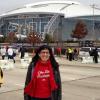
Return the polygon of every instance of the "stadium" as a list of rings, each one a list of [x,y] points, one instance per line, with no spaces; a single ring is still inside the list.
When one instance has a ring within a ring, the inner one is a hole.
[[[93,5],[92,6],[86,6],[78,2],[72,1],[60,0],[56,0],[58,1],[48,1],[36,2],[32,4],[28,4],[23,6],[23,7],[15,9],[11,11],[9,11],[0,15],[0,35],[3,36],[9,34],[10,32],[14,32],[18,37],[25,37],[31,32],[36,32],[36,35],[43,40],[45,36],[45,34],[49,34],[53,36],[55,41],[63,41],[79,39],[80,40],[100,40],[100,10]],[[74,30],[76,29],[81,33],[78,33]]]

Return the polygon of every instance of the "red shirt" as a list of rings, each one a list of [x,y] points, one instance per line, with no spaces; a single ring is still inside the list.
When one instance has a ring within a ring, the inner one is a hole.
[[[50,97],[51,91],[49,77],[50,79],[50,71],[48,67],[41,64],[41,67],[40,65],[36,74],[37,78],[36,76],[37,80],[36,78],[37,82],[36,80],[35,94],[35,97],[45,98]]]

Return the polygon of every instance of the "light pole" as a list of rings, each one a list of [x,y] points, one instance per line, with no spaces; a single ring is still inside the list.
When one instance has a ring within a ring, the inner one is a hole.
[[[98,8],[96,4],[93,2],[92,6],[91,4],[92,10],[92,14],[93,14],[92,18],[92,22],[93,26],[92,24],[92,29],[93,33],[92,31],[93,40],[95,40],[95,42],[98,38],[95,33],[96,33],[95,30],[95,18],[96,20],[95,15],[95,10],[100,10],[100,8]],[[97,28],[97,27],[96,26],[96,28]]]
[[[93,20],[93,33],[94,41],[96,39],[95,36],[95,32],[94,25],[95,27],[94,15],[95,4],[92,5],[93,11],[93,18],[92,16]]]

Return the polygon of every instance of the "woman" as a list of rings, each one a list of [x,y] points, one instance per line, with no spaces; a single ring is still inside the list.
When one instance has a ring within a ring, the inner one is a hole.
[[[32,61],[29,66],[28,69],[26,79],[24,91],[24,100],[61,100],[61,80],[60,76],[58,63],[56,61],[53,55],[52,50],[49,46],[45,45],[41,46],[36,52],[36,54],[33,58]]]

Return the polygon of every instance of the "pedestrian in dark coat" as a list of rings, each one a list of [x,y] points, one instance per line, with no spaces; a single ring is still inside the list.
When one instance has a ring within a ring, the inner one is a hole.
[[[24,47],[22,46],[20,49],[21,56],[19,57],[22,59],[23,59],[25,55],[25,51],[26,51]]]
[[[46,45],[44,45],[40,47],[39,48],[36,52],[36,54],[33,58],[28,68],[27,74],[26,77],[24,92],[24,100],[62,100],[61,82],[61,81],[59,69],[59,66],[54,57],[53,52],[52,54],[52,49],[48,46]]]
[[[93,59],[95,63],[98,63],[98,57],[99,57],[97,48],[96,47],[93,51],[93,55],[92,53],[93,57]]]

